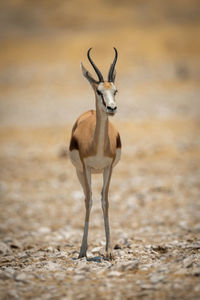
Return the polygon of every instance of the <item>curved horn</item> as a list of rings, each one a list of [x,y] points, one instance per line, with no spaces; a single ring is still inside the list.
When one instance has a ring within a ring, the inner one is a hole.
[[[114,81],[114,77],[113,76],[116,62],[118,57],[118,53],[116,48],[114,46],[115,53],[115,57],[112,64],[111,64],[108,76],[108,80],[109,82],[113,82]]]
[[[92,60],[90,56],[90,52],[92,48],[90,48],[87,53],[87,56],[95,71],[99,79],[99,82],[103,82],[104,80],[102,75],[100,71],[97,67]]]

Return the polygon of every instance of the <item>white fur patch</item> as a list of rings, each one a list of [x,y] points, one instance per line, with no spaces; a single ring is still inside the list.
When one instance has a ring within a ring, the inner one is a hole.
[[[102,93],[104,101],[106,105],[106,107],[112,107],[110,108],[115,109],[116,107],[115,97],[114,93],[116,90],[116,88],[114,84],[112,83],[110,83],[110,88],[106,88],[104,87],[104,83],[100,83],[98,87],[98,90]],[[101,101],[101,96],[98,96],[99,100],[100,104],[102,100]],[[102,105],[104,111],[105,110],[107,109],[103,106]]]
[[[94,173],[102,173],[104,169],[111,165],[112,162],[112,158],[108,157],[105,157],[101,155],[97,155],[95,156],[91,156],[84,159],[86,165],[91,168],[91,172]]]
[[[117,148],[115,162],[114,160],[113,167],[119,162],[119,161],[121,157],[121,149],[119,148]]]
[[[82,172],[83,172],[83,170],[82,163],[80,158],[79,151],[77,150],[71,150],[73,151],[69,151],[69,156],[72,163],[76,168],[77,169]]]
[[[108,157],[105,157],[101,154],[94,156],[90,156],[84,159],[85,165],[90,168],[91,168],[91,173],[101,173],[103,172],[105,168],[109,167],[112,163],[112,158]],[[78,150],[73,150],[68,153],[73,164],[76,168],[79,171],[83,172],[82,162],[81,161]],[[113,167],[119,162],[121,155],[121,149],[117,149],[116,157],[114,163],[113,162]]]

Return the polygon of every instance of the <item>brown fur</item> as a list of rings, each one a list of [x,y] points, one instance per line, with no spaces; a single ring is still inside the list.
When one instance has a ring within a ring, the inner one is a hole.
[[[91,181],[91,173],[103,173],[102,205],[104,217],[104,222],[106,237],[106,254],[107,258],[112,258],[112,248],[110,240],[110,234],[108,212],[109,205],[108,200],[108,193],[113,167],[119,162],[121,151],[118,149],[121,148],[121,142],[119,134],[115,128],[109,121],[108,114],[105,116],[105,111],[99,103],[97,93],[98,83],[94,80],[86,69],[81,64],[83,75],[87,78],[94,89],[96,100],[96,111],[91,110],[81,115],[77,120],[73,127],[70,144],[70,157],[77,171],[77,175],[82,186],[85,196],[85,204],[86,210],[84,230],[81,247],[79,255],[79,258],[86,256],[89,220],[90,212],[92,204]],[[103,89],[114,89],[112,82],[103,82]]]
[[[93,156],[96,155],[98,145],[94,139],[96,123],[96,111],[92,110],[90,110],[80,116],[77,120],[72,130],[72,135],[70,143],[70,151],[75,150],[73,149],[79,150],[80,154],[81,157],[85,158],[89,156]],[[110,157],[115,157],[116,153],[116,148],[120,148],[121,143],[119,134],[112,124],[112,123],[108,121],[108,140],[109,141],[105,142],[104,149],[104,155]],[[77,144],[77,140],[78,142],[78,148],[76,148]]]
[[[104,89],[111,89],[112,87],[112,86],[111,82],[109,82],[105,81],[104,83],[103,81],[103,85]]]

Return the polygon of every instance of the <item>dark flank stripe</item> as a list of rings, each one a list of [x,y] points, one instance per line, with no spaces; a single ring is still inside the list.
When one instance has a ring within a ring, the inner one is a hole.
[[[70,151],[75,150],[79,150],[79,146],[77,140],[73,135],[70,142],[70,146],[69,149]]]
[[[72,135],[76,129],[78,125],[78,122],[76,121],[72,129]]]
[[[122,144],[121,146],[121,141],[119,133],[118,133],[116,141],[116,146],[117,148],[121,148]]]

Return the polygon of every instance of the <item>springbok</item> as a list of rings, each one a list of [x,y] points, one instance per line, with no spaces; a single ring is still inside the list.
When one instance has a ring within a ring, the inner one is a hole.
[[[102,74],[93,61],[90,56],[90,52],[92,48],[87,51],[87,56],[97,75],[99,80],[95,80],[89,72],[85,68],[81,62],[82,73],[88,80],[94,90],[96,101],[96,110],[91,110],[84,113],[78,118],[73,127],[69,149],[70,158],[73,164],[76,168],[77,175],[83,189],[85,196],[85,204],[86,210],[84,230],[79,256],[78,258],[87,257],[87,245],[88,229],[90,212],[92,205],[91,173],[103,173],[103,177],[102,200],[101,198],[103,212],[106,238],[106,259],[112,259],[112,250],[110,238],[109,220],[108,211],[109,206],[108,199],[108,191],[113,167],[119,162],[121,154],[121,142],[119,133],[109,121],[107,116],[112,116],[116,113],[117,109],[115,98],[117,90],[114,84],[116,74],[115,67],[118,55],[116,48],[114,48],[115,52],[115,57],[108,73],[108,80],[104,81]]]

